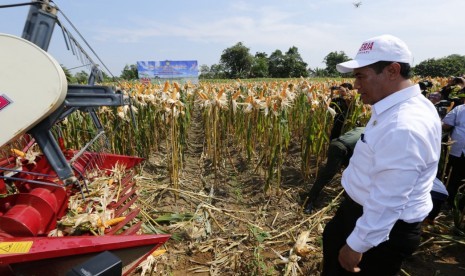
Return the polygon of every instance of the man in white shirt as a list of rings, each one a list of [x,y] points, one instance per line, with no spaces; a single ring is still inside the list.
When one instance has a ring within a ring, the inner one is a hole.
[[[464,201],[460,202],[460,206],[454,206],[454,201],[459,187],[464,184],[465,174],[465,105],[461,104],[454,108],[444,117],[442,127],[444,130],[448,131],[452,130],[451,135],[451,140],[455,141],[451,146],[448,159],[449,164],[448,165],[449,170],[452,169],[447,187],[449,194],[448,202],[454,208],[463,209]]]
[[[343,173],[341,183],[347,195],[332,219],[326,226],[323,235],[323,275],[344,275],[358,272],[358,275],[396,275],[400,270],[403,260],[414,252],[420,244],[421,223],[432,209],[432,202],[430,193],[436,174],[440,157],[441,127],[440,119],[432,103],[422,95],[418,84],[414,84],[409,80],[412,55],[405,43],[396,37],[389,35],[383,35],[369,39],[363,43],[354,59],[337,65],[337,71],[344,73],[354,72],[355,80],[354,87],[361,96],[363,103],[372,105],[372,116],[355,148],[349,165]]]

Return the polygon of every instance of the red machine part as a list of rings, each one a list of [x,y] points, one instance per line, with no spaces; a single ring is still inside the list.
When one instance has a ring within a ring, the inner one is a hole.
[[[138,264],[170,238],[170,235],[108,235],[110,236],[86,237],[71,237],[49,238],[42,237],[30,238],[12,238],[0,240],[0,273],[2,276],[17,275],[46,275],[50,276],[59,275],[65,275],[70,268],[79,264],[103,251],[110,251],[121,259],[123,266],[123,275],[127,275],[136,268]]]
[[[83,174],[89,167],[93,165],[94,167],[97,162],[99,170],[111,170],[117,164],[123,166],[128,170],[136,166],[145,160],[139,157],[122,155],[107,153],[85,152],[80,158],[73,163],[74,169],[79,171]],[[65,152],[65,156],[72,157],[78,152],[73,150],[69,150]]]
[[[69,196],[71,191],[63,186],[57,186],[60,182],[56,180],[56,175],[44,156],[38,156],[33,164],[24,163],[21,171],[15,176],[18,180],[13,182],[20,193],[8,196],[0,199],[0,236],[18,236],[18,237],[43,235],[55,228],[57,219],[61,218],[66,210]],[[86,171],[97,168],[105,173],[110,171],[117,163],[129,170],[142,162],[143,158],[103,153],[84,152],[82,156],[74,162],[73,167],[78,175],[85,175]],[[121,216],[123,212],[127,211],[137,198],[136,191],[132,180],[133,174],[128,172],[121,182],[122,196],[118,202],[109,207],[115,210],[115,216]],[[138,214],[140,210],[136,208],[126,215],[125,221],[108,230],[108,234],[113,234],[117,232]],[[135,233],[140,229],[140,223],[132,226],[128,232]],[[71,158],[77,151],[67,151],[66,157]],[[38,181],[51,186],[33,183]],[[0,163],[5,163],[5,160]]]
[[[119,257],[123,263],[123,275],[127,275],[152,252],[168,240],[170,235],[136,235],[142,224],[141,220],[127,228],[128,223],[136,217],[141,210],[137,208],[130,208],[137,199],[136,188],[134,184],[132,170],[128,171],[120,182],[122,196],[107,207],[114,210],[115,217],[126,216],[125,220],[105,230],[105,236],[51,237],[45,236],[56,227],[57,222],[67,211],[69,197],[73,192],[71,187],[64,187],[52,169],[44,156],[39,155],[32,164],[23,161],[21,170],[13,173],[15,179],[14,183],[19,193],[0,198],[0,275],[64,275],[73,266],[79,264],[103,251],[110,251]],[[76,175],[85,176],[88,170],[98,169],[104,174],[108,174],[118,164],[130,169],[142,162],[143,158],[103,153],[84,152],[73,164]],[[15,157],[0,158],[1,168],[16,169]],[[64,154],[69,160],[78,152],[67,150]],[[0,178],[0,193],[6,193],[5,182]]]
[[[30,193],[22,193],[16,194],[0,199],[0,237],[4,233],[13,236],[23,237],[43,235],[55,228],[56,224],[57,218],[61,217],[67,206],[67,197],[64,188],[33,188]]]

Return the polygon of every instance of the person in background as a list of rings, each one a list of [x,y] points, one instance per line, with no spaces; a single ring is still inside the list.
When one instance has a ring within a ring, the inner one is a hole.
[[[428,97],[429,93],[429,90],[427,90],[433,86],[433,85],[431,81],[427,80],[423,80],[418,83],[420,87],[421,93],[423,95],[426,97]]]
[[[354,60],[337,64],[336,69],[342,73],[353,72],[355,79],[354,88],[357,89],[363,103],[372,105],[372,114],[363,134],[356,145],[348,166],[343,172],[341,182],[346,194],[335,215],[326,225],[323,234],[323,268],[322,275],[351,275],[356,272],[360,275],[397,275],[405,258],[412,255],[420,244],[422,223],[432,209],[433,204],[430,194],[438,167],[441,142],[441,124],[440,119],[432,103],[422,95],[418,84],[413,84],[410,79],[412,55],[406,44],[398,38],[391,35],[381,35],[367,40],[363,42]]]
[[[338,86],[331,87],[331,93],[339,93],[337,97],[332,98],[330,106],[336,113],[334,117],[333,126],[331,130],[330,137],[329,136],[330,141],[340,136],[347,117],[350,105],[351,100],[351,96],[350,92],[353,88],[352,84],[348,83],[344,83]]]
[[[461,77],[450,77],[446,85],[444,87],[443,86],[439,92],[440,93],[442,98],[440,99],[450,101],[450,95],[453,91],[456,86],[459,87],[464,88],[465,86],[465,78]]]
[[[427,98],[435,105],[441,101],[441,94],[438,92],[434,92],[427,95],[429,96]]]
[[[461,104],[452,109],[442,120],[442,130],[450,132],[450,139],[456,142],[452,143],[449,153],[447,169],[446,168],[447,175],[450,171],[450,177],[447,184],[447,190],[449,194],[448,203],[453,208],[463,209],[465,202],[461,202],[460,206],[455,206],[454,201],[458,190],[461,185],[465,184],[463,181],[465,177],[465,106],[463,103],[465,97],[464,97]]]
[[[308,214],[312,212],[315,203],[325,185],[327,185],[342,168],[347,166],[351,157],[356,144],[365,128],[363,127],[356,127],[337,138],[332,140],[331,141],[328,148],[326,163],[318,170],[317,177],[310,191],[308,192],[306,202],[304,208],[304,213]]]

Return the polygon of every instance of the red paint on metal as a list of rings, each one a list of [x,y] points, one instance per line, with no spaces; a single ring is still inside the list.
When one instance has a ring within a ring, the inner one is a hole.
[[[0,198],[0,242],[7,242],[17,243],[25,241],[32,241],[32,246],[27,252],[10,254],[0,251],[0,275],[11,272],[11,268],[34,272],[34,270],[47,271],[61,271],[57,275],[52,272],[44,274],[51,276],[65,274],[71,263],[75,263],[103,251],[116,252],[127,264],[123,276],[131,271],[152,252],[168,240],[171,235],[136,235],[142,224],[141,220],[128,227],[129,222],[133,220],[139,213],[141,209],[136,208],[132,210],[130,208],[137,199],[135,183],[133,179],[133,172],[128,171],[118,184],[121,188],[119,200],[107,206],[115,211],[115,216],[126,216],[125,220],[105,230],[106,236],[71,236],[55,238],[43,237],[56,227],[56,222],[67,212],[69,196],[77,191],[74,186],[64,187],[62,182],[53,170],[45,156],[39,155],[32,164],[26,160],[22,160],[20,171],[13,175],[19,180],[12,181],[20,193]],[[144,158],[105,153],[84,152],[72,165],[76,175],[85,176],[88,170],[98,169],[103,173],[110,174],[116,165],[124,167],[128,170],[140,164]],[[16,158],[11,157],[0,159],[0,166],[9,169],[17,169]],[[67,150],[63,152],[67,160],[71,160],[78,151]],[[6,185],[4,180],[0,178],[0,193],[7,193]],[[28,143],[24,151],[32,146],[33,141],[24,139]],[[44,185],[30,182],[31,180],[52,184]],[[59,143],[62,151],[65,145]]]

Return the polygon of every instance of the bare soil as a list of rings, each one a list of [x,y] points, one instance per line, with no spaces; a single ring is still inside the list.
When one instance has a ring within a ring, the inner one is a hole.
[[[313,214],[305,215],[302,211],[302,201],[301,196],[311,185],[312,179],[304,180],[300,172],[300,150],[298,145],[291,145],[285,160],[282,173],[282,184],[266,194],[263,189],[265,181],[264,172],[256,167],[257,162],[248,162],[241,151],[231,146],[223,149],[227,156],[216,169],[210,157],[204,153],[202,126],[194,121],[189,134],[189,144],[186,151],[179,186],[176,191],[170,182],[164,150],[154,154],[146,163],[143,169],[143,174],[152,185],[159,187],[149,196],[157,211],[151,215],[155,218],[170,214],[173,220],[159,223],[158,228],[172,234],[172,238],[165,244],[166,253],[156,259],[156,263],[151,275],[319,275],[322,258],[321,235],[325,224],[333,215],[338,203],[338,196],[341,191],[339,174],[323,191]],[[401,275],[465,275],[465,237],[458,237],[454,229],[450,211],[444,210],[437,220],[437,225],[425,226],[422,244],[417,252],[404,263]],[[304,231],[309,231],[304,254],[297,256],[294,247],[298,238]]]

